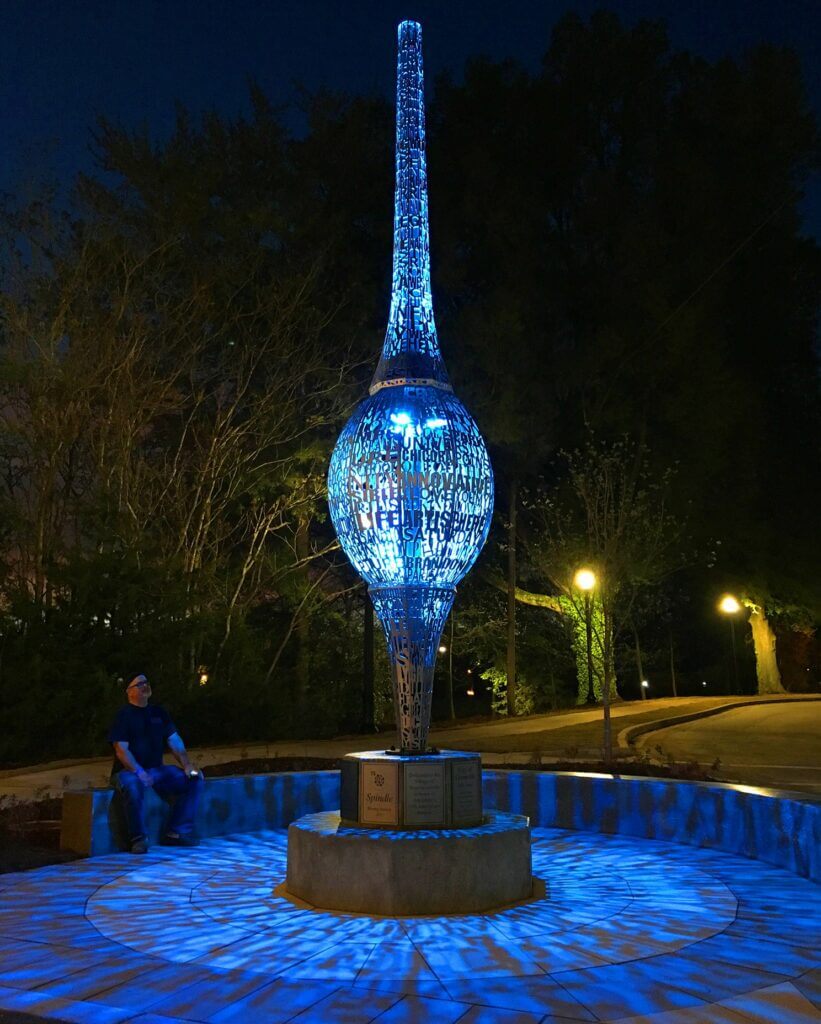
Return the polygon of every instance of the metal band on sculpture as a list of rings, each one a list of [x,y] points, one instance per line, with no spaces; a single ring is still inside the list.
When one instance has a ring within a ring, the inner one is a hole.
[[[426,387],[424,386],[434,387],[444,391],[453,392],[452,386],[430,378],[413,378],[401,377],[393,379],[381,381],[369,387],[369,394],[373,395],[380,390],[391,387],[403,386]]]
[[[343,550],[369,585],[375,609],[385,631],[392,671],[396,718],[403,752],[416,753],[426,750],[436,654],[442,629],[452,606],[456,585],[471,568],[487,537],[493,505],[493,476],[487,451],[475,423],[452,391],[438,345],[431,293],[421,43],[421,27],[412,21],[399,25],[393,284],[389,320],[381,358],[367,398],[359,405],[341,433],[331,459],[328,482],[330,513]]]

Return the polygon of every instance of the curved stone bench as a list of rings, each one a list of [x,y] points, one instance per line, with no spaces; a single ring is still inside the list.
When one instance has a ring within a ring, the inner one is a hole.
[[[308,813],[339,808],[339,771],[293,772],[227,777],[209,777],[206,770],[206,779],[197,812],[195,827],[200,837],[211,837],[235,833],[287,828],[292,821]],[[82,790],[66,790],[63,795],[61,835],[60,847],[85,856],[96,856],[119,852],[126,848],[123,819],[118,798],[111,787]],[[150,844],[158,843],[168,816],[168,805],[150,789],[145,792],[144,809],[147,836]]]
[[[482,775],[484,808],[528,815],[533,827],[572,829],[652,839],[714,849],[759,860],[821,882],[821,797],[736,785],[681,782],[639,777],[550,772],[485,770]],[[287,827],[292,821],[310,813],[339,809],[339,772],[327,771],[207,779],[196,824],[201,837]],[[112,831],[112,789],[98,789],[64,793],[61,846],[89,856],[116,852],[120,848]],[[146,802],[149,839],[157,840],[167,809],[153,793]]]
[[[529,815],[533,827],[551,827],[630,836],[714,849],[766,862],[821,882],[821,798],[785,791],[729,784],[685,782],[641,777],[555,772],[485,770],[483,774],[484,806]]]

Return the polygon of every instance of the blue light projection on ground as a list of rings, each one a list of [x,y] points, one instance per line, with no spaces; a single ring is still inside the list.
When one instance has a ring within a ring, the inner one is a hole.
[[[267,1024],[295,1019],[306,1024],[344,1024],[353,1020],[452,1022],[629,1021],[633,1024],[724,1024],[755,1021],[788,1024],[817,1021],[821,1012],[817,946],[821,893],[811,881],[748,858],[639,838],[542,828],[533,828],[533,870],[546,884],[547,895],[518,906],[481,915],[390,919],[329,912],[296,905],[278,892],[286,871],[287,831],[279,830],[205,840],[196,851],[153,849],[136,865],[128,853],[0,876],[0,1010],[95,1024],[191,1024]]]
[[[369,392],[341,433],[331,459],[328,485],[331,516],[343,549],[367,583],[387,639],[393,674],[395,713],[403,752],[416,753],[426,750],[436,652],[441,632],[453,603],[455,587],[472,566],[487,537],[493,506],[493,475],[487,451],[476,424],[452,392],[438,344],[431,296],[421,27],[413,21],[399,25],[393,285],[388,327],[380,361]]]

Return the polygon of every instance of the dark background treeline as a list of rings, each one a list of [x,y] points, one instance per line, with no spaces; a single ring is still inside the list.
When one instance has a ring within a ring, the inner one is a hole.
[[[365,593],[335,545],[324,496],[328,452],[375,366],[388,309],[392,233],[393,109],[379,98],[320,95],[307,99],[308,130],[296,138],[256,89],[251,119],[193,121],[181,110],[173,136],[161,145],[102,121],[94,133],[100,174],[79,179],[67,210],[48,198],[4,203],[0,319],[0,762],[99,752],[124,672],[146,670],[191,743],[330,733],[361,726]],[[507,598],[494,582],[507,571],[511,494],[518,503],[517,581],[534,593],[557,592],[539,557],[541,517],[529,514],[528,494],[559,494],[567,479],[561,452],[625,438],[646,450],[648,479],[670,481],[666,499],[688,537],[678,571],[644,590],[616,659],[621,693],[636,697],[635,638],[657,695],[666,694],[672,645],[680,693],[723,690],[731,678],[727,626],[714,609],[726,589],[762,608],[774,632],[782,681],[787,690],[819,687],[819,560],[818,245],[803,235],[797,209],[803,182],[818,169],[818,137],[793,54],[762,46],[742,61],[711,63],[671,49],[659,24],[626,28],[602,13],[586,24],[571,16],[558,24],[538,75],[511,63],[472,62],[462,82],[428,83],[428,153],[434,297],[443,352],[455,386],[489,442],[497,481],[497,514],[488,547],[458,596],[453,634],[453,673],[457,712],[488,709],[487,686],[505,670]],[[576,701],[575,666],[566,624],[547,609],[522,605],[517,611],[517,671],[535,709]],[[757,686],[749,630],[740,628],[741,690]],[[377,718],[390,715],[384,655],[377,641]],[[439,671],[438,713],[445,714],[446,657]]]

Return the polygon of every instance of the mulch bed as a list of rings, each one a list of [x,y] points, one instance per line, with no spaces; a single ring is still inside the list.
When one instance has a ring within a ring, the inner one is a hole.
[[[685,763],[652,763],[644,760],[634,761],[622,759],[612,763],[601,761],[555,761],[544,757],[524,763],[494,764],[488,768],[506,770],[588,772],[675,779],[689,781],[718,781],[695,762]],[[205,769],[206,777],[224,777],[242,775],[266,774],[274,772],[332,770],[340,768],[341,759],[310,757],[299,758],[276,757],[272,758],[249,758],[212,765]]]
[[[76,859],[76,855],[59,849],[60,822],[62,799],[56,798],[34,801],[19,801],[7,798],[0,798],[0,873],[21,871]]]

